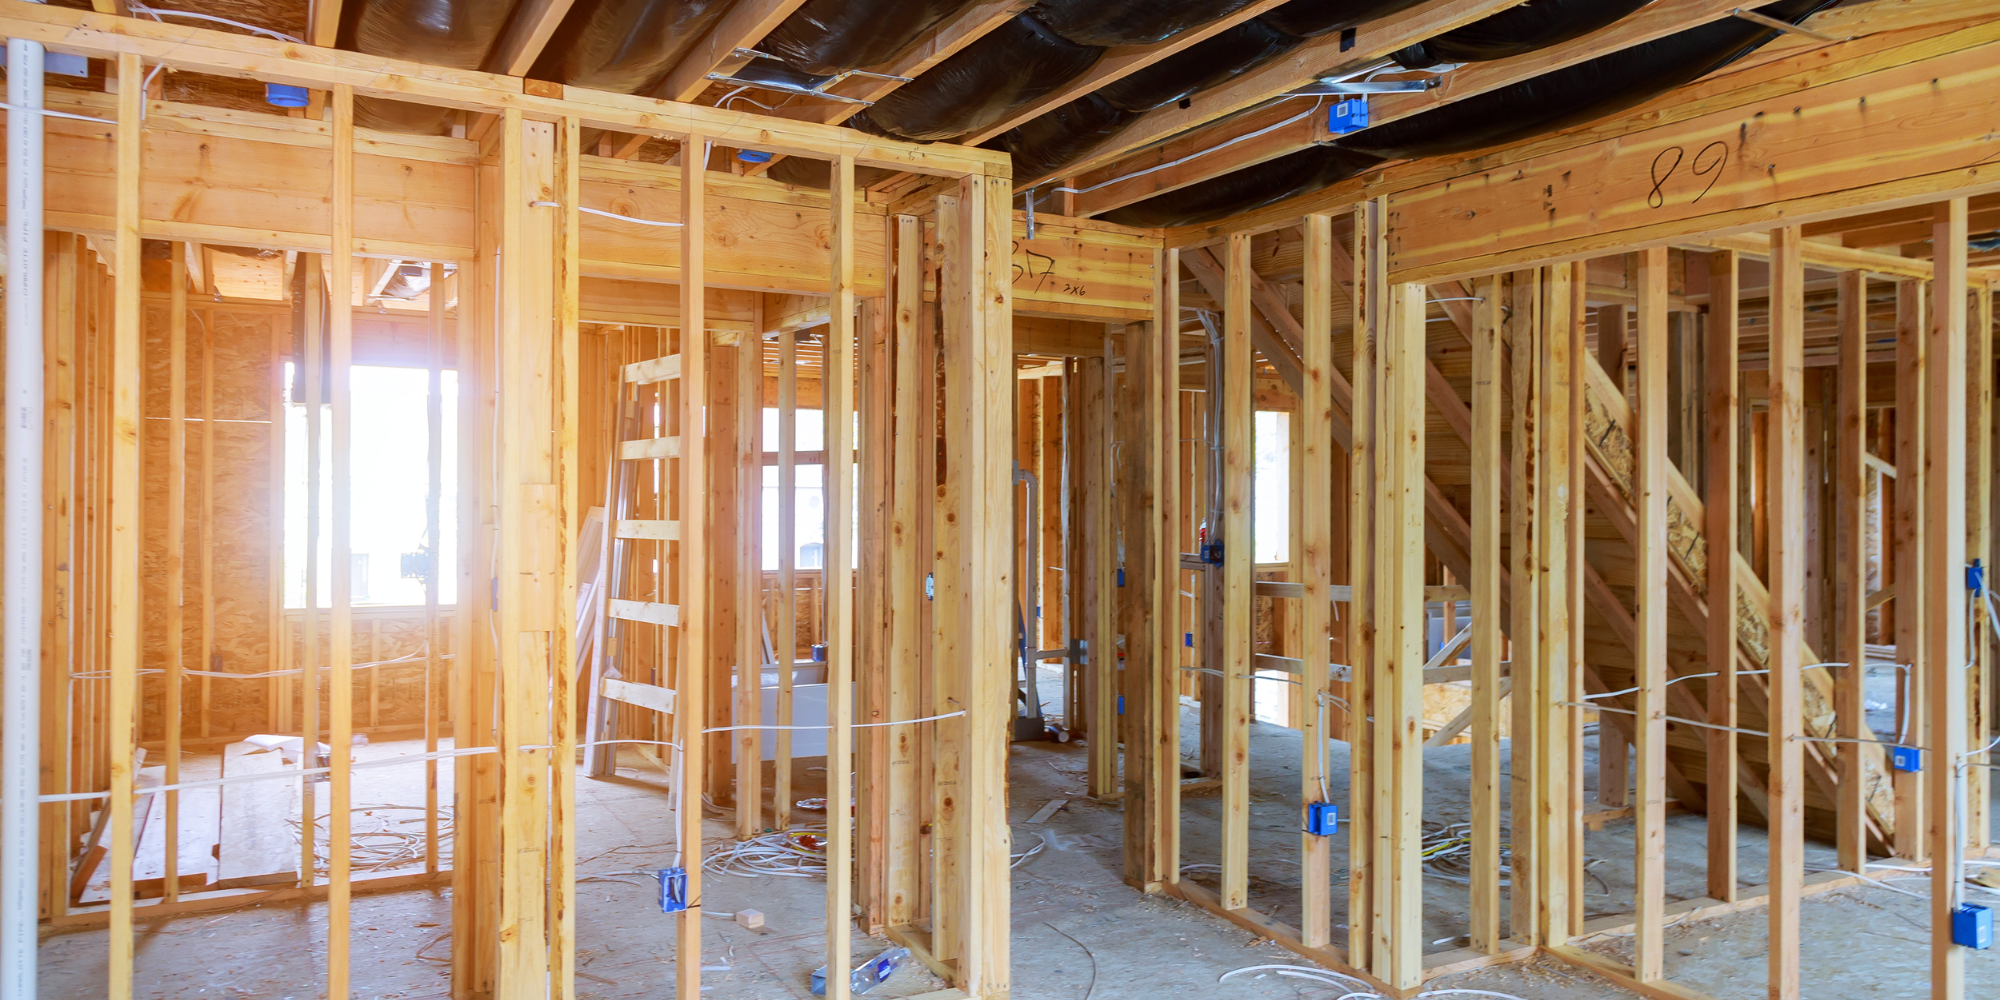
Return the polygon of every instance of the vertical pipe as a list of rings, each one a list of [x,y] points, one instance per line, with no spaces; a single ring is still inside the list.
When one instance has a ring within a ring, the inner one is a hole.
[[[33,110],[14,110],[7,127],[5,476],[4,677],[4,749],[0,749],[0,938],[0,998],[29,1000],[36,994],[38,807],[43,532],[42,475],[44,406],[42,320],[43,118]],[[8,100],[14,109],[40,109],[43,97],[43,47],[36,42],[8,40]]]

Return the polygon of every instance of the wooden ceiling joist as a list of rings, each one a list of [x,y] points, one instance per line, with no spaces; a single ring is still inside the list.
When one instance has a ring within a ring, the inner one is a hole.
[[[497,72],[512,76],[524,76],[532,67],[573,5],[575,0],[527,0],[516,11],[490,62]]]
[[[690,103],[710,85],[709,75],[731,60],[737,48],[752,48],[803,4],[805,0],[739,0],[683,58],[669,74],[659,94],[670,100]]]

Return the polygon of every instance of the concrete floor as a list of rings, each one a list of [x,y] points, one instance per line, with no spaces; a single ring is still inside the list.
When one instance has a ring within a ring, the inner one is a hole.
[[[1342,992],[1301,980],[1252,973],[1215,987],[1219,975],[1249,965],[1297,963],[1293,956],[1187,904],[1134,892],[1120,881],[1120,809],[1085,797],[1083,743],[1016,744],[1010,756],[1010,814],[1017,853],[1043,841],[1049,846],[1013,872],[1013,994],[1022,1000],[1115,1000],[1200,991],[1222,997],[1334,999]],[[578,886],[578,994],[593,999],[671,996],[674,919],[660,914],[651,879],[619,877],[670,863],[673,836],[661,772],[647,768],[622,767],[614,780],[579,782],[579,873],[612,876]],[[316,999],[324,972],[324,904],[275,904],[140,924],[137,997]],[[1927,879],[1893,883],[1914,896],[1872,886],[1808,897],[1803,906],[1805,997],[1821,1000],[1928,997]],[[714,1000],[806,998],[808,975],[822,961],[824,887],[818,879],[710,877],[705,904],[713,913],[753,907],[768,915],[761,932],[711,918],[705,932],[704,991]],[[448,889],[355,897],[352,965],[355,996],[375,1000],[447,998]],[[1299,735],[1293,730],[1256,723],[1252,733],[1252,902],[1282,919],[1295,920]],[[1764,996],[1765,912],[1754,911],[1671,927],[1665,968],[1670,979],[1723,1000],[1750,1000]],[[1543,960],[1438,979],[1429,988],[1497,991],[1532,1000],[1627,996],[1602,980],[1553,960]],[[104,930],[43,932],[43,996],[103,996]],[[1589,913],[1629,911],[1631,823],[1590,834]],[[1451,747],[1425,755],[1427,820],[1466,819],[1467,747]],[[1702,896],[1703,820],[1677,815],[1669,821],[1668,898]],[[1425,882],[1427,951],[1449,950],[1466,930],[1464,887],[1430,878]],[[1216,798],[1190,795],[1184,802],[1184,865],[1215,863]],[[1968,996],[2000,995],[2000,956],[1988,951],[1968,957]],[[943,986],[927,970],[914,966],[871,995],[909,998]],[[1745,826],[1741,875],[1745,885],[1763,882],[1763,831]],[[1333,745],[1333,798],[1344,802],[1345,747]],[[1061,798],[1069,805],[1038,827],[1024,821],[1045,802]],[[1614,956],[1629,949],[1629,939],[1606,937],[1588,946]],[[856,935],[854,956],[863,960],[888,944]],[[714,815],[707,827],[710,841],[727,840],[730,826]],[[1812,846],[1807,865],[1831,867],[1831,850]],[[1195,718],[1184,713],[1184,749],[1192,756]],[[821,772],[808,772],[798,794],[816,794]],[[1334,867],[1345,867],[1344,838],[1336,838]],[[1194,868],[1187,877],[1213,885],[1213,872]],[[1345,894],[1336,878],[1336,924],[1341,921]]]

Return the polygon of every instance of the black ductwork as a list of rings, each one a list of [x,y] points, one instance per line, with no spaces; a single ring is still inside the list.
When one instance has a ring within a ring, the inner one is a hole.
[[[1381,158],[1328,146],[1315,146],[1200,184],[1126,206],[1100,217],[1105,221],[1144,229],[1203,223],[1235,215],[1356,176],[1381,162]]]
[[[627,94],[642,94],[655,88],[730,7],[729,0],[585,0],[569,13],[535,71],[536,76],[576,86]]]
[[[365,0],[349,14],[350,45],[357,51],[371,55],[412,60],[428,64],[470,70],[479,69],[506,28],[515,4],[514,0]],[[450,109],[363,97],[355,101],[355,119],[357,126],[388,131],[423,134],[443,134],[454,117]]]
[[[1125,111],[1142,112],[1165,106],[1222,83],[1297,47],[1305,40],[1280,30],[1259,19],[1251,19],[1101,88],[1095,93],[1113,106]]]
[[[909,83],[894,90],[870,108],[848,121],[862,131],[916,141],[954,140],[997,123],[1024,106],[1042,98],[1088,70],[1102,54],[1102,48],[1074,43],[1053,32],[1030,11],[1014,18]]]
[[[1526,0],[1526,2],[1405,48],[1392,55],[1399,64],[1415,70],[1437,65],[1496,60],[1526,53],[1588,34],[1618,21],[1642,7],[1652,0]]]
[[[1409,5],[1410,0],[1341,0],[1335,3],[1296,1],[1244,22],[1102,88],[1095,93],[1017,127],[1000,137],[997,145],[1013,154],[1016,177],[1046,175],[1082,158],[1101,141],[1118,132],[1140,114],[1185,99],[1263,65],[1303,43],[1310,34],[1324,34],[1349,22],[1379,18]],[[1288,10],[1293,13],[1285,22],[1302,30],[1294,34],[1272,19]]]
[[[1260,18],[1279,30],[1298,37],[1315,37],[1358,26],[1367,21],[1386,16],[1416,5],[1421,0],[1292,0],[1259,16]]]
[[[758,44],[757,49],[807,74],[830,76],[848,70],[876,67],[896,56],[937,23],[966,6],[971,0],[808,0]]]
[[[1297,153],[1108,212],[1101,218],[1112,223],[1150,228],[1204,223],[1248,211],[1329,185],[1385,160],[1457,154],[1520,140],[1620,112],[1707,75],[1772,41],[1779,31],[1739,19],[1726,18],[1407,118],[1356,132],[1317,149]],[[1796,23],[1837,0],[1790,0],[1758,9],[1768,16]],[[1364,163],[1344,174],[1335,164]],[[1329,165],[1318,173],[1305,168],[1307,162]]]
[[[1226,17],[1249,5],[1252,0],[1182,0],[1172,3],[1148,0],[1043,0],[1033,8],[1038,17],[1057,33],[1074,42],[1102,47],[1154,44],[1195,27]]]

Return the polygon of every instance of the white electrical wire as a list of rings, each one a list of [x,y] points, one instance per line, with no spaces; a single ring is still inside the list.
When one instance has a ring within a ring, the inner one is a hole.
[[[1282,964],[1269,964],[1241,968],[1222,974],[1217,981],[1219,983],[1228,981],[1232,977],[1246,973],[1268,970],[1279,972],[1304,973],[1306,978],[1330,977],[1365,987],[1370,986],[1365,980],[1319,968]]]
[[[651,220],[578,205],[577,212],[648,226],[676,228],[683,226],[683,222]],[[559,202],[539,200],[530,203],[530,207],[563,208]]]
[[[769,833],[743,841],[721,842],[703,858],[702,867],[705,872],[740,877],[778,877],[825,878],[827,870],[824,842],[826,828],[822,824]]]
[[[1086,188],[1078,189],[1065,186],[1052,189],[1052,193],[1087,194],[1108,186],[1180,165],[1248,140],[1253,139],[1298,122],[1315,114],[1324,102],[1324,98],[1316,98],[1313,108],[1295,116],[1266,127],[1225,141],[1174,160],[1112,178]]]

